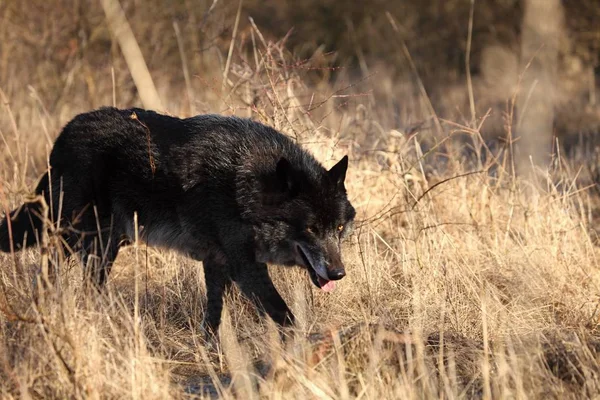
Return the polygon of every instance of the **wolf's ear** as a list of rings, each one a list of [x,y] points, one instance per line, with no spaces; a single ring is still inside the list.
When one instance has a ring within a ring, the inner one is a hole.
[[[293,168],[289,161],[283,156],[278,162],[276,168],[276,174],[281,190],[292,195],[296,188],[294,172]]]
[[[348,156],[346,155],[335,165],[328,171],[328,175],[331,181],[335,183],[337,186],[342,187],[344,183],[348,166]]]

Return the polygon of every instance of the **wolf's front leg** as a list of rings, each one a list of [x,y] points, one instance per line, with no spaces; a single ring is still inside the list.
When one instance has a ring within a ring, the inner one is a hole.
[[[294,316],[275,287],[268,273],[267,264],[254,262],[240,267],[236,269],[233,279],[245,295],[253,301],[261,313],[266,313],[278,324],[282,326],[289,326],[294,324]]]
[[[228,266],[216,261],[210,256],[203,261],[205,280],[207,291],[207,303],[205,316],[202,323],[202,327],[208,339],[212,339],[216,336],[221,320],[221,316],[223,305],[223,299],[225,291],[231,285],[231,280]]]

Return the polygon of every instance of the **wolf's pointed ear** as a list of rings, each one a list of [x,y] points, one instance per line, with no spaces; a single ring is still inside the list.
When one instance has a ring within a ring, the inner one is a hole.
[[[335,165],[328,171],[328,175],[331,181],[335,183],[337,186],[342,187],[344,183],[348,166],[348,156],[346,155]]]
[[[281,157],[277,164],[276,169],[276,174],[282,191],[289,192],[289,193],[293,192],[295,188],[294,173],[293,168],[289,161],[285,157]]]

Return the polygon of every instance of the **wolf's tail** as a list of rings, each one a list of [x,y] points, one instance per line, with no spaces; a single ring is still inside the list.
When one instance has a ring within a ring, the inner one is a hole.
[[[43,210],[42,202],[37,201],[28,202],[6,215],[0,223],[0,251],[7,252],[15,251],[25,247],[29,247],[37,243],[39,233],[43,226],[42,214]],[[49,182],[50,172],[46,172],[40,181],[35,191],[36,194],[40,195],[44,194],[46,199],[49,197],[49,193],[50,187]]]

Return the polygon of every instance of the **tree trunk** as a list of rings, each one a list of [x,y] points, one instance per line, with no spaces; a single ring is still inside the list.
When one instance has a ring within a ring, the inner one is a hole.
[[[521,65],[522,77],[517,105],[518,119],[516,134],[520,137],[517,145],[518,153],[517,157],[518,167],[521,173],[531,169],[532,164],[541,167],[548,166],[552,145],[554,114],[554,106],[556,97],[558,49],[560,37],[564,32],[563,16],[564,12],[560,0],[526,0],[522,29]]]

